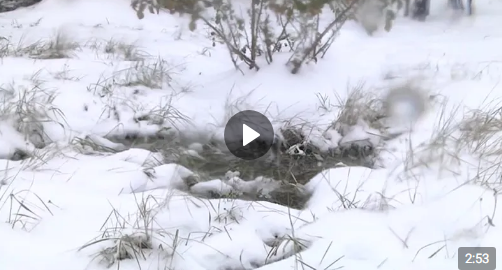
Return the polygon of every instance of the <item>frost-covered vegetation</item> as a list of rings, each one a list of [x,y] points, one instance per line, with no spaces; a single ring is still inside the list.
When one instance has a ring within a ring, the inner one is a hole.
[[[45,0],[34,6],[0,15],[0,159],[3,175],[0,179],[0,237],[1,270],[43,269],[60,270],[93,268],[237,270],[266,269],[456,269],[457,246],[499,246],[501,214],[497,207],[500,185],[500,68],[498,53],[502,5],[495,1],[477,1],[475,20],[446,13],[437,1],[431,8],[430,21],[420,22],[405,19],[406,1],[269,1],[132,1],[114,0],[60,2]],[[248,162],[233,156],[226,148],[223,137],[225,124],[232,115],[242,110],[255,110],[267,116],[274,126],[277,139],[265,157]]]

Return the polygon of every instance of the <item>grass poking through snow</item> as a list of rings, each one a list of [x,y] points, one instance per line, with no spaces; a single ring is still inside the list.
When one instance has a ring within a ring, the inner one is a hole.
[[[22,57],[27,56],[34,59],[60,59],[73,57],[75,52],[81,48],[78,42],[74,41],[67,33],[60,31],[50,38],[38,40],[27,44],[24,35],[18,42],[14,43],[7,39],[0,40],[0,56],[5,57],[9,56],[14,57]]]

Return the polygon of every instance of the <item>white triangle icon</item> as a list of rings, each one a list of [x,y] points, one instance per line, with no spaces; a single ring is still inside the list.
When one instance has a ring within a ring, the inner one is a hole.
[[[260,134],[245,124],[243,124],[243,146],[245,146],[260,136]]]

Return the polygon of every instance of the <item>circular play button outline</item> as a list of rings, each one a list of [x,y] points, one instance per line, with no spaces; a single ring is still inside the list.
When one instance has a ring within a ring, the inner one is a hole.
[[[273,144],[275,135],[272,124],[267,117],[260,113],[252,110],[246,110],[237,113],[230,118],[225,126],[224,135],[225,144],[230,152],[237,157],[246,160],[252,160],[257,159],[265,155],[269,151]]]

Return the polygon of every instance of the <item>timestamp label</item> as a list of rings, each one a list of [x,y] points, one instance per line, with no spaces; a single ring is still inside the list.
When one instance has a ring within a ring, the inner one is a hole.
[[[460,247],[458,250],[458,270],[496,270],[496,249],[493,247]]]

